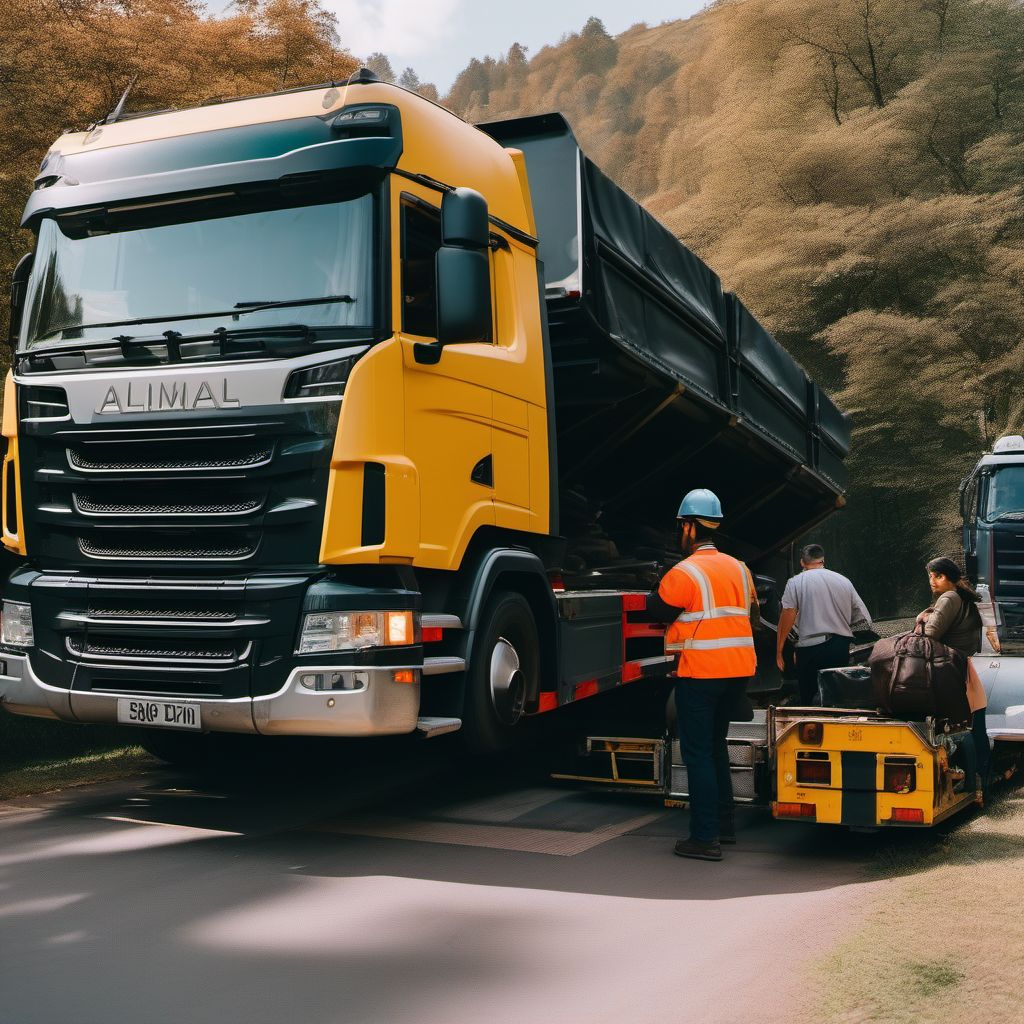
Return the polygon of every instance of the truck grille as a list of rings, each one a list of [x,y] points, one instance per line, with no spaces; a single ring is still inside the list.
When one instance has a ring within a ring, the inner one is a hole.
[[[191,661],[229,665],[239,663],[247,652],[248,643],[242,649],[219,641],[205,644],[192,640],[175,641],[162,641],[158,644],[120,639],[101,639],[70,637],[66,644],[71,654],[84,660],[97,660],[167,662],[178,664]]]
[[[251,557],[257,551],[254,543],[243,543],[213,547],[200,547],[186,540],[152,545],[111,545],[80,538],[79,546],[82,553],[93,559],[114,560],[129,560],[224,561],[237,561]]]
[[[172,516],[241,515],[258,511],[262,503],[258,497],[231,503],[218,502],[208,503],[175,503],[155,501],[151,503],[113,503],[108,501],[96,500],[86,495],[74,494],[74,506],[80,512],[87,515],[102,516],[147,516],[168,515]]]
[[[1024,602],[1024,533],[1017,532],[1018,530],[997,529],[993,531],[995,567],[994,580],[994,596],[997,600],[1007,602]]]
[[[236,617],[236,612],[227,610],[204,610],[165,608],[122,608],[118,609],[100,608],[102,609],[90,608],[88,614],[90,619],[113,619],[122,620],[143,619],[148,621],[157,620],[178,620],[198,622],[233,621]]]
[[[220,457],[154,460],[141,458],[126,460],[99,460],[92,459],[72,449],[67,449],[67,458],[72,468],[89,473],[177,472],[222,470],[254,467],[267,464],[272,457],[273,449],[268,447],[255,450],[241,455]]]
[[[128,428],[109,424],[81,425],[62,421],[25,423],[21,440],[24,501],[37,512],[26,526],[28,545],[41,568],[121,569],[127,575],[186,572],[191,563],[207,574],[220,565],[233,572],[280,567],[312,567],[318,564],[329,469],[340,405],[333,403],[299,403],[258,410],[219,410],[170,425],[166,413]]]

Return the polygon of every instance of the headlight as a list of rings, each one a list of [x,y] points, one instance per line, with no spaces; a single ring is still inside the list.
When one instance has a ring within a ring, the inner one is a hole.
[[[0,642],[6,645],[21,647],[32,647],[34,643],[34,636],[30,604],[5,600],[3,604],[2,621],[0,628]]]
[[[362,352],[346,358],[297,370],[289,376],[284,391],[284,399],[318,399],[341,398],[352,369]]]
[[[419,615],[410,611],[390,611],[386,612],[319,612],[305,615],[297,654],[308,654],[389,646],[409,645],[419,642]]]

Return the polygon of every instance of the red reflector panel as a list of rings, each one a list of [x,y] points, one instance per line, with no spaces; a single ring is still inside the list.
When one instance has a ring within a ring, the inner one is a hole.
[[[642,611],[646,610],[647,595],[640,593],[627,594],[622,594],[622,605],[623,611]]]
[[[623,667],[622,676],[623,682],[629,682],[642,678],[642,666],[634,662],[626,662]]]
[[[802,722],[798,728],[798,734],[801,742],[808,745],[820,745],[823,740],[823,735],[824,727],[822,722]]]
[[[923,824],[925,819],[923,809],[917,808],[893,808],[891,820],[895,822],[916,823]]]
[[[423,627],[422,632],[422,641],[425,643],[440,642],[443,638],[443,627]]]
[[[777,817],[801,818],[804,817],[816,817],[816,805],[806,803],[786,802],[778,802],[775,806],[775,812]]]
[[[831,763],[827,758],[823,759],[819,758],[812,759],[798,755],[796,766],[796,779],[798,784],[805,784],[831,786]]]
[[[883,791],[902,794],[912,792],[916,789],[916,763],[912,761],[898,761],[886,759],[883,770]]]
[[[546,712],[554,709],[558,707],[557,694],[551,691],[544,691],[539,694],[538,712]]]
[[[575,689],[575,699],[577,700],[594,695],[598,693],[598,683],[596,679],[583,682],[577,685]]]

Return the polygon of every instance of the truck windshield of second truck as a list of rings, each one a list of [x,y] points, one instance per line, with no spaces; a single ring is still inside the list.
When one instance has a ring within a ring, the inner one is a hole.
[[[154,216],[152,206],[139,211],[106,211],[72,220],[44,219],[40,227],[21,348],[33,349],[75,341],[108,340],[115,325],[131,335],[130,324],[144,324],[147,336],[182,327],[195,319],[200,330],[237,327],[241,315],[245,326],[272,327],[299,322],[311,328],[373,328],[375,197],[364,195],[343,201],[239,210],[236,204],[211,209],[168,205],[164,216]]]
[[[996,470],[989,479],[983,503],[983,518],[989,522],[1012,520],[1024,520],[1024,465],[1014,465]]]

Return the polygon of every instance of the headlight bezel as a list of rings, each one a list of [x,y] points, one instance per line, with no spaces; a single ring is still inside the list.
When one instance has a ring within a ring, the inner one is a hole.
[[[32,609],[30,603],[4,599],[0,616],[0,644],[10,647],[28,649],[35,646],[34,635],[34,627],[32,619]]]
[[[303,613],[295,654],[301,656],[356,652],[394,647],[407,647],[421,643],[420,613],[408,609],[402,610],[329,610]]]

